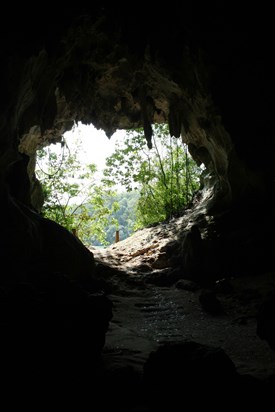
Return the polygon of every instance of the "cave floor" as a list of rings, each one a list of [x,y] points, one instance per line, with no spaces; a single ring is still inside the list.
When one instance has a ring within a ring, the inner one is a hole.
[[[237,371],[241,374],[249,374],[263,379],[275,373],[275,354],[266,342],[260,339],[256,333],[256,322],[257,298],[253,299],[250,304],[246,304],[246,297],[248,293],[252,295],[253,283],[250,278],[250,286],[248,290],[246,281],[245,286],[239,282],[234,294],[218,296],[226,312],[222,315],[214,316],[205,312],[198,301],[199,291],[194,292],[178,289],[174,287],[159,287],[151,285],[144,289],[132,287],[124,291],[123,296],[119,293],[110,295],[113,305],[113,317],[106,335],[106,341],[103,353],[106,358],[119,368],[127,364],[142,374],[143,365],[150,353],[155,350],[161,345],[170,342],[174,343],[193,340],[200,343],[222,348],[235,364]],[[271,276],[266,276],[268,281]],[[256,278],[254,284],[256,290]]]
[[[178,288],[176,284],[169,286],[160,286],[146,282],[146,275],[142,272],[160,251],[165,244],[175,237],[175,230],[183,226],[184,217],[160,228],[157,226],[140,231],[131,237],[104,249],[93,249],[94,256],[97,263],[111,267],[110,280],[112,284],[112,291],[109,296],[113,304],[113,317],[110,323],[103,352],[106,362],[110,362],[113,366],[119,368],[127,365],[142,373],[143,366],[150,353],[155,350],[161,345],[170,342],[196,341],[200,343],[222,348],[235,364],[237,371],[241,374],[248,374],[264,379],[275,373],[275,352],[271,349],[266,341],[260,339],[256,333],[257,315],[260,306],[268,294],[275,286],[275,273],[268,273],[258,276],[244,276],[229,279],[233,290],[228,293],[220,292],[215,293],[223,308],[223,312],[217,316],[207,313],[202,307],[199,301],[200,289],[193,291]]]
[[[229,278],[230,289],[218,288],[215,292],[222,308],[221,312],[215,315],[207,312],[200,302],[199,298],[203,290],[201,286],[190,289],[179,285],[180,281],[165,283],[172,271],[165,259],[166,246],[175,240],[180,231],[196,221],[196,215],[187,215],[164,224],[138,231],[130,237],[105,248],[92,248],[97,267],[110,289],[108,295],[113,304],[113,316],[110,322],[102,353],[105,386],[108,381],[113,395],[109,397],[112,405],[114,400],[121,407],[121,411],[142,412],[149,411],[144,400],[142,383],[144,374],[144,366],[150,354],[166,343],[176,343],[191,341],[223,349],[233,362],[239,374],[265,381],[273,380],[275,373],[275,353],[266,341],[257,336],[257,318],[260,306],[275,288],[275,272],[269,272],[258,275],[244,275]],[[129,401],[124,401],[124,407],[120,402],[127,392]]]

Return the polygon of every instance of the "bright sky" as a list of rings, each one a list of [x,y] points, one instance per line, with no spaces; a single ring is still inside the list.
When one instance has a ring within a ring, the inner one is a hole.
[[[93,163],[97,165],[98,171],[102,171],[105,166],[105,161],[106,157],[110,156],[114,151],[116,142],[123,139],[125,135],[125,130],[120,130],[116,131],[111,137],[110,139],[108,138],[103,130],[98,130],[92,125],[86,125],[79,123],[73,130],[69,131],[64,134],[65,139],[69,146],[79,137],[81,140],[83,149],[79,153],[80,160],[84,163],[90,164]]]

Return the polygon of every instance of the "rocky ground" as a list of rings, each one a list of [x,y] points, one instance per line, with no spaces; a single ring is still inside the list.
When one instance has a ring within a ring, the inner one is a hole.
[[[187,215],[166,223],[139,231],[129,238],[103,249],[91,248],[99,269],[101,268],[106,280],[110,283],[110,292],[109,296],[113,303],[113,318],[108,329],[104,351],[104,360],[115,368],[130,368],[141,375],[144,364],[150,353],[167,342],[195,341],[200,343],[222,348],[233,361],[239,374],[248,374],[264,380],[275,373],[275,353],[268,344],[257,335],[257,317],[260,306],[275,286],[275,273],[268,272],[259,276],[249,275],[217,281],[213,284],[215,297],[218,302],[218,309],[209,308],[204,302],[203,298],[208,292],[199,285],[190,281],[171,277],[172,270],[169,260],[165,259],[164,251],[167,244],[175,240],[180,229],[188,227],[192,222],[192,216]],[[171,281],[167,282],[168,277]]]

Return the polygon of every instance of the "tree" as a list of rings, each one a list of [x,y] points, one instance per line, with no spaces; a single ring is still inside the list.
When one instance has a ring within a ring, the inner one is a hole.
[[[126,239],[128,237],[134,232],[134,228],[136,220],[136,207],[139,196],[139,193],[135,191],[125,192],[118,192],[114,198],[109,200],[113,203],[115,201],[120,207],[110,215],[109,215],[107,224],[105,225],[104,230],[106,234],[106,242],[110,244],[115,242],[115,234],[118,229],[120,240]],[[102,243],[97,240],[94,236],[90,236],[89,243],[97,246],[102,246]],[[107,207],[111,208],[111,204],[107,201]],[[89,205],[89,213],[93,214],[92,210]]]
[[[127,132],[126,139],[121,143],[116,145],[115,151],[106,161],[106,168],[104,171],[105,183],[110,184],[115,181],[125,187],[127,191],[135,190],[139,190],[140,194],[137,207],[137,219],[135,227],[139,228],[168,219],[184,208],[190,201],[194,193],[199,187],[199,176],[201,171],[188,152],[187,146],[182,144],[181,140],[169,135],[168,126],[164,124],[158,124],[153,127],[152,149],[148,149],[142,129]]]
[[[61,143],[54,147],[50,146],[42,149],[37,152],[37,161],[36,174],[42,185],[45,199],[42,214],[46,217],[57,222],[71,231],[75,232],[83,243],[89,245],[89,240],[92,236],[102,244],[107,244],[106,237],[106,225],[111,223],[116,224],[116,219],[111,217],[113,212],[117,211],[119,207],[118,203],[114,201],[115,192],[107,184],[103,185],[97,182],[95,177],[97,169],[95,164],[82,165],[79,159],[79,152],[81,143],[79,139],[74,146],[69,147],[63,136]]]

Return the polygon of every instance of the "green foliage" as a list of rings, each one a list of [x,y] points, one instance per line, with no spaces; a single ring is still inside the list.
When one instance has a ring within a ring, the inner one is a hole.
[[[109,224],[112,213],[117,211],[119,206],[114,200],[115,193],[108,184],[102,185],[97,183],[96,178],[96,165],[92,164],[83,166],[79,159],[79,152],[81,143],[79,140],[73,148],[69,148],[63,139],[59,148],[55,147],[54,149],[50,146],[37,152],[37,163],[36,174],[42,185],[45,199],[42,214],[46,217],[59,223],[70,231],[75,230],[80,240],[85,244],[89,245],[89,239],[92,237],[102,244],[107,245],[105,227]],[[112,218],[112,223],[117,224],[115,218]]]
[[[122,143],[117,143],[114,153],[107,158],[104,173],[104,178],[100,181],[96,178],[97,170],[95,164],[85,165],[81,164],[79,157],[81,142],[76,140],[74,146],[69,148],[65,140],[54,146],[50,146],[37,152],[38,161],[36,171],[37,177],[41,181],[44,192],[45,202],[42,212],[44,216],[57,222],[71,231],[75,230],[81,241],[88,246],[92,244],[102,246],[115,242],[115,231],[119,229],[121,241],[132,234],[134,230],[165,220],[180,212],[190,201],[194,193],[199,187],[199,180],[200,170],[188,153],[187,148],[180,140],[170,136],[167,125],[155,125],[153,128],[154,134],[152,138],[153,147],[149,150],[142,130],[128,131]],[[116,183],[127,190],[117,193],[114,189]]]
[[[106,168],[104,171],[104,179],[105,183],[111,185],[113,181],[125,187],[127,191],[135,190],[139,190],[140,194],[137,207],[135,229],[144,227],[148,225],[168,219],[184,208],[190,201],[194,193],[199,187],[199,180],[200,170],[192,158],[188,153],[187,146],[182,144],[181,140],[170,136],[167,125],[160,124],[153,127],[152,149],[148,149],[146,141],[142,129],[127,132],[126,139],[121,143],[116,145],[115,151],[106,161]]]
[[[113,211],[112,215],[109,215],[107,224],[104,228],[106,235],[106,241],[109,245],[115,242],[115,234],[116,230],[119,230],[120,240],[126,239],[128,237],[134,232],[134,228],[136,220],[136,208],[139,196],[139,192],[135,191],[130,192],[120,192],[115,195],[114,199],[110,199],[110,202],[107,201],[107,207],[111,208],[112,202],[118,206],[115,211]],[[92,235],[88,243],[98,246],[103,245]],[[91,209],[90,209],[91,216],[93,213]]]

